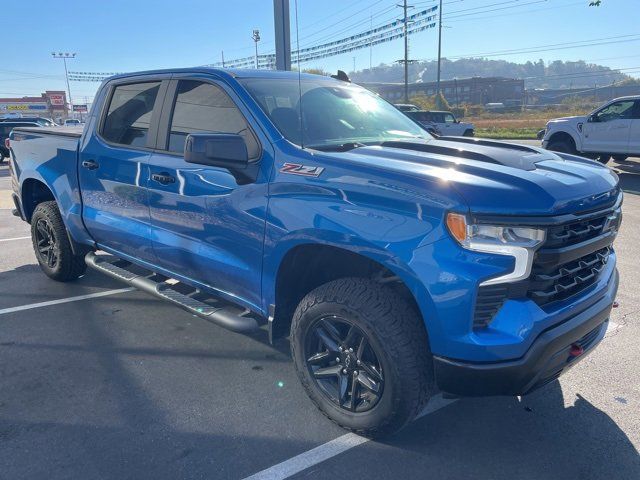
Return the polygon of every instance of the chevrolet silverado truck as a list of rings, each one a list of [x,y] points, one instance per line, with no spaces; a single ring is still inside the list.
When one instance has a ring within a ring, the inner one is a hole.
[[[640,156],[640,95],[613,99],[586,116],[577,116],[554,119],[548,122],[542,138],[542,146],[553,151],[582,155],[597,160],[605,165],[612,157],[617,161],[623,161],[630,156]]]
[[[102,83],[84,128],[15,128],[9,140],[15,213],[30,224],[36,258],[45,274],[57,281],[73,281],[90,267],[236,333],[261,329],[272,340],[288,336],[295,369],[310,398],[328,417],[347,429],[371,436],[393,433],[417,416],[439,390],[450,395],[524,395],[556,379],[588,354],[603,339],[618,286],[614,243],[621,220],[622,194],[615,173],[592,160],[527,146],[471,138],[435,139],[390,104],[354,84],[326,77],[288,72],[189,68],[114,76]]]

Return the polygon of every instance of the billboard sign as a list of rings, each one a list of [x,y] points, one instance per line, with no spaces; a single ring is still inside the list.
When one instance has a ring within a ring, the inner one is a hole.
[[[72,111],[74,112],[85,113],[88,111],[88,107],[87,104],[74,104],[72,107]]]
[[[64,95],[60,94],[49,94],[48,97],[50,102],[52,106],[64,106],[65,102]]]

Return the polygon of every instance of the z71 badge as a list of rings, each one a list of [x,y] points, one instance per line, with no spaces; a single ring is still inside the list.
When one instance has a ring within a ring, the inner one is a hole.
[[[291,163],[284,163],[280,170],[281,173],[297,175],[313,177],[319,177],[324,170],[324,168],[322,167],[307,166],[299,164]]]

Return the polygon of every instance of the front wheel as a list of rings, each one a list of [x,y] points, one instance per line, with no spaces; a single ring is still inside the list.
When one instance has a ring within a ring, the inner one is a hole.
[[[326,283],[309,293],[301,302],[295,312],[291,328],[291,350],[298,376],[311,399],[323,413],[340,426],[366,436],[379,436],[395,432],[415,418],[434,391],[433,369],[427,336],[422,320],[411,303],[389,287],[367,279],[357,278],[345,278]]]
[[[547,146],[547,150],[553,151],[561,153],[566,153],[570,154],[577,155],[578,153],[572,141],[566,140],[551,140]]]
[[[31,232],[34,251],[39,264],[44,273],[54,280],[64,282],[74,280],[83,275],[87,266],[82,256],[73,254],[70,241],[56,202],[48,201],[38,204],[31,218]]]

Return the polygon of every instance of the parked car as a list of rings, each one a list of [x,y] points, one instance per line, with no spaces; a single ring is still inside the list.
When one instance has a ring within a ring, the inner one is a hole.
[[[422,124],[427,128],[431,128],[435,127],[437,134],[445,136],[474,136],[474,125],[471,123],[458,121],[451,112],[441,111],[420,111],[413,111],[405,112],[406,115]]]
[[[103,82],[83,132],[62,128],[15,128],[11,135],[13,197],[18,215],[30,224],[36,258],[45,274],[57,281],[75,280],[90,267],[225,328],[242,333],[265,327],[271,340],[288,334],[297,375],[313,402],[337,425],[374,437],[396,431],[418,415],[438,389],[453,395],[522,395],[538,389],[571,368],[603,339],[618,286],[614,243],[621,220],[622,193],[614,172],[587,159],[527,146],[462,137],[435,139],[391,105],[361,87],[323,76],[262,70],[219,70],[201,67],[118,75]]]
[[[29,126],[34,127],[38,127],[41,125],[35,122],[25,121],[21,121],[24,120],[20,118],[18,119],[12,119],[12,121],[6,120],[0,122],[0,163],[4,162],[4,159],[9,157],[10,151],[6,144],[6,139],[8,139],[10,133],[14,128],[20,126],[27,127]]]
[[[81,125],[81,122],[79,120],[75,119],[66,119],[64,122],[64,126],[77,126]]]
[[[7,117],[0,119],[0,122],[32,122],[36,123],[41,126],[55,126],[56,124],[51,119],[43,117]]]
[[[629,156],[640,156],[640,96],[630,96],[611,100],[588,115],[567,117],[550,120],[547,124],[542,143],[543,147],[553,151],[585,156],[599,161],[605,164],[613,157],[616,161],[622,161]]]
[[[399,110],[403,112],[408,112],[419,111],[420,109],[419,107],[413,104],[394,104],[395,107]]]

